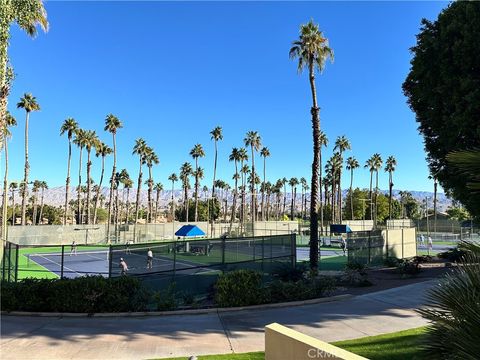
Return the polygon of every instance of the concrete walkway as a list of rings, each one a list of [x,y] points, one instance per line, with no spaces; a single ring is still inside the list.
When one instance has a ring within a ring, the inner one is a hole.
[[[422,305],[424,292],[436,282],[428,281],[355,297],[345,300],[293,307],[193,315],[133,318],[51,318],[2,316],[1,323],[0,358],[4,360],[12,359],[147,359],[167,357],[257,351],[262,351],[264,346],[263,328],[266,324],[277,322],[327,342],[349,339],[397,331],[426,325],[426,321],[416,314],[414,309]]]

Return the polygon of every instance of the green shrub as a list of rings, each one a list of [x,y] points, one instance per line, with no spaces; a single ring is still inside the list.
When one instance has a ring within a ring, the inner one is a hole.
[[[252,270],[236,270],[220,275],[215,285],[215,302],[221,307],[226,307],[245,306],[264,303],[268,301],[262,281],[262,274]]]
[[[366,286],[370,286],[373,284],[368,280],[367,275],[368,274],[364,271],[354,270],[350,269],[346,269],[340,279],[341,283],[352,286],[357,286],[361,287]]]
[[[297,281],[292,281],[286,282],[277,280],[269,284],[267,288],[271,303],[279,302],[296,301],[317,298],[329,295],[335,288],[335,280],[330,277],[319,277],[312,279],[305,279]]]
[[[444,252],[442,252],[437,254],[437,257],[445,259],[451,262],[457,262],[461,261],[464,256],[466,255],[466,251],[461,248],[457,247]]]
[[[88,313],[99,312],[117,312],[145,310],[149,299],[149,294],[138,279],[131,277],[121,277],[108,279],[101,276],[86,276],[73,279],[25,279],[16,283],[1,282],[2,297],[1,310],[12,311],[71,312],[84,312]]]
[[[177,304],[175,288],[175,283],[173,283],[165,290],[158,291],[154,293],[153,297],[156,304],[156,309],[159,311],[164,311],[173,310],[177,308]]]
[[[345,265],[345,269],[348,270],[354,270],[358,271],[362,273],[366,272],[367,266],[367,265],[356,262],[349,262]]]
[[[384,261],[384,265],[388,267],[397,267],[399,263],[400,259],[399,259],[395,257],[387,257]]]
[[[294,268],[289,264],[283,264],[278,266],[275,270],[275,277],[282,281],[298,281],[303,279],[305,274],[308,270],[308,266],[303,263],[296,264],[296,267]]]
[[[425,357],[430,359],[478,359],[480,351],[480,244],[471,243],[463,245],[465,254],[458,267],[446,275],[439,286],[434,287],[427,295],[427,307],[418,310],[431,324],[427,329],[424,346]]]
[[[419,273],[421,269],[420,268],[419,263],[416,258],[413,258],[409,259],[401,259],[398,264],[396,269],[398,273],[402,275],[402,277],[414,276],[418,274]]]

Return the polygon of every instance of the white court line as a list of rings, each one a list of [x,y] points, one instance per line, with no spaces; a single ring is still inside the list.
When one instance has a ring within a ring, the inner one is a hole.
[[[59,268],[61,269],[62,265],[52,260],[47,258],[42,255],[38,254],[33,255],[36,256],[38,256],[55,264],[61,267]],[[82,274],[77,272],[74,270],[69,268],[64,265],[63,268],[71,271],[81,276],[82,276]],[[51,272],[53,271],[49,269],[48,269],[46,269],[50,271]],[[56,272],[55,270],[52,272]],[[33,261],[35,261],[34,259]],[[59,271],[61,272],[61,270]]]

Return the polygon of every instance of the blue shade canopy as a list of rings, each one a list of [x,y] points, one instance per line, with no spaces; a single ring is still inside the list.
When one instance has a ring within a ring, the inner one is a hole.
[[[176,232],[175,233],[176,236],[186,237],[201,236],[205,236],[205,234],[200,228],[195,225],[184,225]]]
[[[331,225],[330,226],[330,232],[333,233],[352,233],[352,232],[351,228],[347,225],[337,224],[333,224]]]

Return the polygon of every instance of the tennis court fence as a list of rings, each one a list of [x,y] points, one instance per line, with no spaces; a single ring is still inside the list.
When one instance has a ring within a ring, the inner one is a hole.
[[[62,245],[58,246],[20,245],[7,242],[2,263],[2,279],[6,281],[16,281],[27,278],[72,278],[88,275],[100,275],[106,277],[115,277],[124,275],[121,264],[122,260],[127,264],[126,276],[137,276],[148,285],[156,289],[163,289],[174,283],[177,288],[196,294],[207,293],[220,273],[237,269],[254,269],[262,272],[267,276],[273,275],[281,267],[295,267],[296,259],[296,234],[233,238],[201,239],[189,239],[165,242],[105,245]],[[149,251],[153,257],[148,258]]]

